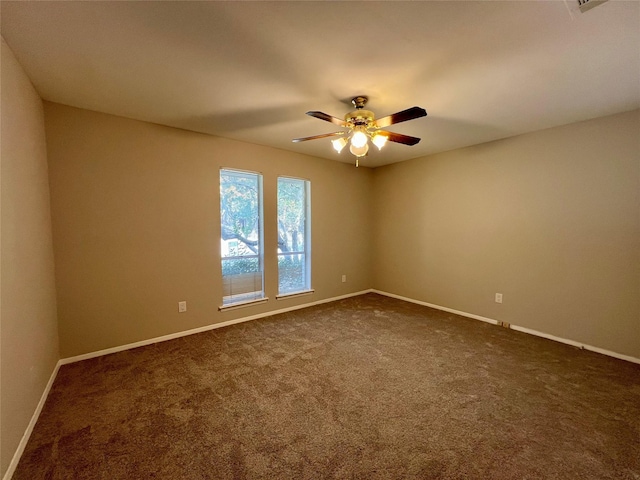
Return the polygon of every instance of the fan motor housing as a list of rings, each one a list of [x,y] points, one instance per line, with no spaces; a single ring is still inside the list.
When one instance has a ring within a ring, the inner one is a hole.
[[[375,119],[374,113],[370,111],[362,109],[358,109],[345,115],[345,121],[351,128],[361,126],[366,127],[370,127],[374,123]]]

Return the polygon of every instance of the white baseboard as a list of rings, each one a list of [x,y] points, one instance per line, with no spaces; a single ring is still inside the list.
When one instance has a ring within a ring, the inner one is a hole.
[[[3,477],[3,480],[11,480],[30,437],[36,424],[58,372],[61,365],[61,361],[58,361],[50,377],[27,427],[20,441],[8,468]]]
[[[517,331],[537,336],[576,347],[634,363],[640,364],[640,358],[638,358],[604,349],[575,341],[556,336],[517,325],[511,324],[510,328]],[[466,317],[479,320],[497,325],[499,321],[489,318],[425,302],[374,289],[371,292],[417,304],[460,315]]]
[[[372,292],[372,289],[366,290],[320,300],[285,308],[262,313],[221,322],[197,328],[179,332],[136,342],[119,346],[61,359],[60,363],[63,365],[101,356],[119,352],[139,347],[153,344],[203,332],[253,320],[313,306],[339,300]]]
[[[524,327],[515,325],[511,325],[511,329],[540,337],[574,346],[575,347],[591,351],[612,357],[638,364],[640,364],[640,358],[633,357],[597,347],[556,336]]]
[[[490,318],[477,315],[461,311],[438,305],[429,303],[398,295],[374,289],[371,290],[371,291],[378,294],[425,306],[444,311],[471,318],[496,325],[500,323],[499,321]]]

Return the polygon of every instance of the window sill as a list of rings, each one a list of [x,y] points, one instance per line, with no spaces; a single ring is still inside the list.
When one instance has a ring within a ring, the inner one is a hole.
[[[268,301],[268,297],[258,299],[240,302],[219,306],[218,309],[220,311],[226,311],[241,308],[247,307],[267,302]]]
[[[306,290],[302,291],[276,295],[276,300],[281,300],[293,297],[309,295],[315,293],[315,289],[309,289],[311,290]]]

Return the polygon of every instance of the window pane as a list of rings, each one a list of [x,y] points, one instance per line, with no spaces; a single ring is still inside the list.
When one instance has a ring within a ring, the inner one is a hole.
[[[227,170],[221,170],[220,175],[221,252],[224,291],[222,304],[226,304],[255,299],[264,297],[263,279],[262,238],[262,206],[261,175],[252,173]]]
[[[260,253],[261,239],[261,208],[260,175],[250,173],[222,170],[220,178],[221,223],[222,233],[222,256],[255,255]]]
[[[279,240],[278,247],[280,252],[289,252],[293,251],[300,252],[304,251],[305,231],[305,215],[306,211],[305,198],[305,181],[301,180],[285,178],[278,178],[278,206]]]
[[[278,255],[278,262],[279,284],[279,293],[282,294],[305,290],[307,289],[306,279],[305,256],[301,254],[292,256],[286,255]]]
[[[309,245],[310,228],[309,219],[309,182],[304,180],[280,177],[278,181],[278,244],[279,294],[291,293],[310,289],[310,276]]]
[[[259,258],[253,257],[248,258],[244,257],[235,258],[222,258],[222,268],[223,276],[238,275],[248,273],[256,273],[261,271],[260,266]]]

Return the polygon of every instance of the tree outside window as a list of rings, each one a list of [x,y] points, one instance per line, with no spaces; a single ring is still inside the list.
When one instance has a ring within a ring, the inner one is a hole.
[[[309,206],[310,182],[305,180],[283,177],[278,177],[278,256],[279,294],[294,293],[310,289],[310,222],[310,211]]]
[[[263,265],[262,200],[262,175],[255,173],[222,169],[220,173],[221,252],[223,283],[223,305],[239,302],[264,298],[263,277]]]

